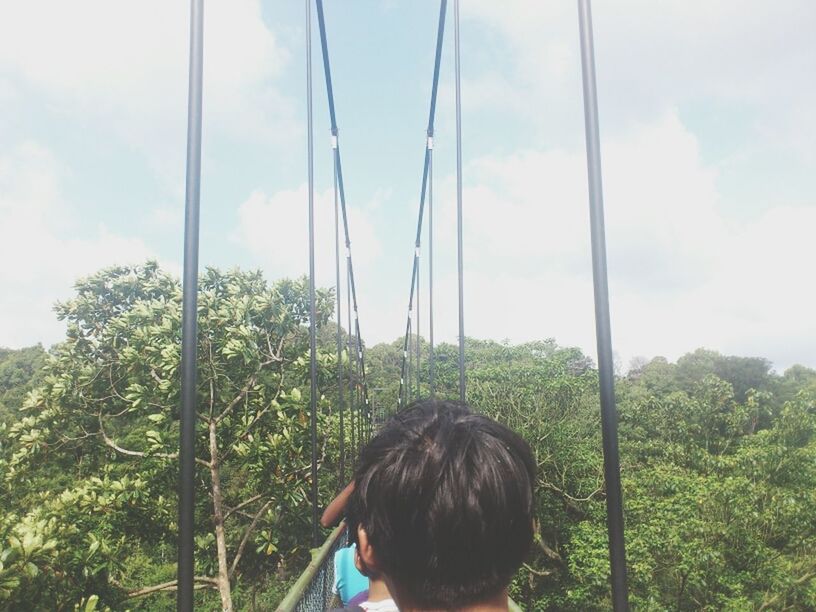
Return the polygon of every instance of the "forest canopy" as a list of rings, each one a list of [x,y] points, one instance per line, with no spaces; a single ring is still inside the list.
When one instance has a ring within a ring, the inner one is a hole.
[[[66,338],[53,348],[0,349],[0,609],[68,610],[89,609],[174,610],[181,291],[179,281],[149,262],[142,266],[109,268],[77,282],[73,298],[56,306],[57,316],[68,324]],[[777,374],[767,360],[700,349],[671,362],[661,357],[639,360],[616,380],[630,592],[635,610],[816,610],[816,371],[799,365]],[[269,282],[258,272],[206,270],[200,277],[197,450],[196,563],[197,607],[204,610],[273,608],[308,561],[310,538],[308,391],[308,285],[304,279]],[[517,345],[467,338],[466,345],[468,400],[475,408],[512,426],[530,442],[539,463],[535,548],[513,582],[510,594],[527,610],[604,610],[610,607],[597,371],[590,357],[549,339]],[[318,290],[320,497],[327,504],[339,486],[339,410],[332,291]],[[395,411],[402,354],[402,340],[366,349],[368,380],[376,422]],[[457,397],[457,347],[444,344],[436,347],[437,396]],[[345,416],[346,475],[360,440]],[[426,340],[414,337],[424,354],[419,368],[420,396],[429,394]]]

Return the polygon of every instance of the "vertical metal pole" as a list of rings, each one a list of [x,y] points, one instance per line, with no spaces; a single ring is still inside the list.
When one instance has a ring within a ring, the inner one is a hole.
[[[429,307],[429,391],[431,399],[435,396],[434,365],[434,332],[433,317],[434,313],[433,294],[433,140],[431,135],[428,138],[429,159],[428,178],[428,235]]]
[[[464,361],[465,357],[464,306],[463,273],[463,222],[462,199],[462,161],[461,138],[461,98],[460,75],[460,35],[459,0],[454,0],[455,67],[455,96],[456,118],[456,147],[457,179],[457,246],[458,280],[459,335],[459,398],[463,403],[466,398]]]
[[[182,612],[189,612],[193,610],[194,576],[194,513],[195,491],[195,441],[197,378],[197,306],[200,200],[203,69],[203,0],[191,0],[187,150],[182,324],[180,443],[179,513],[178,580],[177,609]]]
[[[617,612],[628,610],[628,601],[621,488],[617,428],[617,417],[614,390],[613,360],[609,306],[600,150],[597,95],[590,0],[578,0],[583,86],[592,253],[595,305],[596,333],[598,356],[605,478],[613,606]]]
[[[339,413],[339,476],[338,489],[342,489],[345,485],[345,443],[344,420],[344,393],[342,356],[343,348],[341,320],[342,322],[341,301],[340,254],[339,216],[338,180],[337,175],[337,157],[336,152],[338,144],[338,134],[332,134],[332,140],[334,173],[333,171],[334,192],[335,242],[336,284],[336,317],[337,321],[336,340],[337,362],[337,378]]]
[[[315,248],[314,225],[314,175],[312,80],[311,36],[311,0],[305,0],[306,16],[306,68],[307,90],[307,144],[308,188],[309,268],[310,330],[310,407],[312,503],[312,540],[315,547],[319,544],[318,515],[317,437],[316,425],[317,421],[317,374],[316,351],[316,306],[315,283]]]

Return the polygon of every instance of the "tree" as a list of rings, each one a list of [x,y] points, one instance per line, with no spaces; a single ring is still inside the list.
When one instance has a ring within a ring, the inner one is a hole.
[[[794,399],[798,393],[804,391],[816,396],[816,370],[797,364],[792,366],[785,371],[782,377],[778,377],[774,391],[775,395],[782,401],[789,401]]]
[[[37,384],[39,373],[45,361],[46,353],[40,344],[33,346],[16,350],[0,348],[0,423],[8,423],[17,419],[16,410],[21,406],[25,394]]]
[[[759,390],[766,390],[771,382],[771,363],[767,359],[756,357],[725,356],[715,351],[700,348],[679,358],[674,370],[676,379],[681,389],[690,392],[696,384],[708,375],[713,374],[732,385],[737,401],[744,401],[750,389]]]
[[[678,359],[674,368],[674,374],[678,389],[688,392],[691,392],[696,384],[700,382],[704,377],[711,374],[715,374],[716,363],[721,356],[718,352],[703,348],[699,348],[693,352],[683,355]]]
[[[768,389],[771,382],[771,371],[772,365],[770,361],[764,358],[754,357],[722,356],[715,364],[715,375],[728,382],[733,386],[735,396],[738,401],[745,401],[748,393],[751,389],[759,391]]]
[[[565,549],[572,524],[598,515],[594,507],[604,499],[596,373],[590,360],[578,349],[559,347],[553,339],[517,345],[467,338],[465,343],[468,402],[482,412],[509,425],[530,441],[539,463],[537,506],[538,519],[535,550],[515,581],[513,595],[527,609],[549,605],[563,608],[563,593],[570,581]],[[375,346],[367,352],[370,378],[378,405],[396,407],[402,352],[402,339]],[[458,347],[444,343],[436,347],[436,397],[458,398]],[[423,356],[420,367],[423,396],[427,396],[428,370],[427,345],[419,338]]]
[[[13,492],[23,513],[6,518],[2,527],[7,541],[39,542],[47,561],[28,560],[32,568],[17,591],[18,598],[36,588],[63,607],[91,590],[110,605],[175,589],[173,562],[177,533],[176,512],[181,296],[180,283],[152,264],[111,268],[77,282],[75,298],[57,307],[59,317],[68,323],[67,341],[57,346],[47,365],[43,385],[29,396],[25,417],[9,430],[15,451],[5,464],[5,487]],[[308,397],[303,391],[307,370],[308,287],[305,280],[267,283],[259,273],[208,269],[200,278],[199,312],[196,528],[196,588],[218,589],[221,610],[233,609],[233,587],[246,574],[281,571],[307,540],[308,522],[301,510],[308,500],[309,476]],[[318,325],[324,325],[332,309],[332,293],[318,290]],[[321,457],[332,454],[327,437],[321,435]],[[332,354],[321,355],[322,371],[334,364]],[[323,400],[320,420],[326,423],[328,404]],[[146,564],[141,577],[133,565]],[[156,583],[141,582],[152,575]]]
[[[621,459],[630,596],[634,608],[647,610],[750,609],[813,609],[816,604],[816,505],[816,437],[813,426],[816,409],[807,388],[815,379],[807,369],[796,368],[784,377],[785,385],[777,385],[765,359],[726,357],[712,351],[699,350],[671,364],[664,357],[641,363],[617,384]],[[552,340],[521,345],[466,339],[467,397],[473,407],[511,426],[528,440],[538,461],[536,538],[532,553],[513,581],[511,594],[527,610],[605,610],[611,608],[597,373],[581,351],[559,347]],[[398,385],[401,341],[371,348],[370,373],[393,403]],[[437,347],[437,396],[458,398],[457,347],[445,344]],[[793,401],[773,395],[777,388]],[[428,381],[424,363],[420,377]]]
[[[50,352],[0,354],[0,380],[14,394],[0,452],[0,608],[46,610],[97,609],[171,610],[175,574],[178,411],[181,292],[178,281],[151,265],[106,270],[77,283],[77,296],[57,309],[68,324],[68,338]],[[701,349],[670,363],[664,357],[643,361],[616,382],[630,591],[633,608],[648,610],[816,610],[816,371],[796,365],[778,377],[763,358],[732,357]],[[196,538],[197,609],[255,609],[254,595],[261,587],[262,608],[274,607],[286,582],[307,561],[309,465],[307,323],[307,284],[302,280],[267,284],[258,273],[207,271],[202,275],[200,301]],[[591,361],[577,349],[558,346],[553,339],[517,345],[467,338],[465,345],[469,403],[520,432],[531,445],[538,464],[535,547],[511,585],[511,594],[529,610],[605,610],[611,607],[597,373]],[[332,294],[321,290],[318,303],[320,492],[324,499],[336,490],[337,430],[335,329],[327,325]],[[402,351],[402,339],[367,351],[368,380],[376,410],[389,414],[396,406]],[[458,348],[452,344],[436,346],[436,396],[458,398]],[[423,397],[428,393],[427,345],[417,337],[424,355],[419,370]],[[346,412],[346,449],[357,449],[348,443],[352,429]],[[38,358],[47,362],[38,374],[34,364]]]

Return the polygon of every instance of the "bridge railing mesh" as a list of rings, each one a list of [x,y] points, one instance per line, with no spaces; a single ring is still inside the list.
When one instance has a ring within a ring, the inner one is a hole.
[[[277,608],[277,612],[324,612],[332,607],[334,578],[334,554],[341,548],[347,546],[348,540],[345,524],[341,523],[327,538],[321,547],[312,551],[312,559],[307,567],[289,591]]]

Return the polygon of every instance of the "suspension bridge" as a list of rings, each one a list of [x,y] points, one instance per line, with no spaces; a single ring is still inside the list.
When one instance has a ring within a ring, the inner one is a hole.
[[[346,479],[345,426],[350,427],[352,447],[359,447],[373,432],[374,423],[366,372],[366,364],[355,275],[326,20],[322,0],[305,0],[305,48],[307,137],[308,215],[310,297],[310,342],[311,510],[313,559],[277,610],[326,610],[333,582],[331,556],[346,541],[343,526],[336,528],[321,545],[318,519],[317,390],[315,267],[314,142],[312,51],[312,14],[316,13],[330,120],[334,191],[337,373],[340,428],[339,469],[340,483]],[[194,579],[194,519],[197,311],[203,80],[203,40],[204,0],[191,0],[191,11],[183,287],[182,375],[179,503],[178,610],[187,612],[193,609]],[[628,610],[628,603],[616,413],[607,278],[597,96],[590,0],[577,0],[581,55],[592,254],[608,531],[613,609]],[[406,320],[402,349],[399,392],[393,403],[396,410],[420,398],[421,322],[420,285],[423,241],[427,245],[428,389],[431,396],[435,394],[433,245],[433,195],[434,137],[440,68],[448,13],[448,0],[440,0],[430,98]],[[453,0],[456,145],[456,184],[458,324],[458,397],[466,401],[463,240],[462,140],[459,0]],[[348,345],[342,339],[343,303],[341,287],[344,283]],[[349,356],[347,369],[341,357],[346,350]]]

